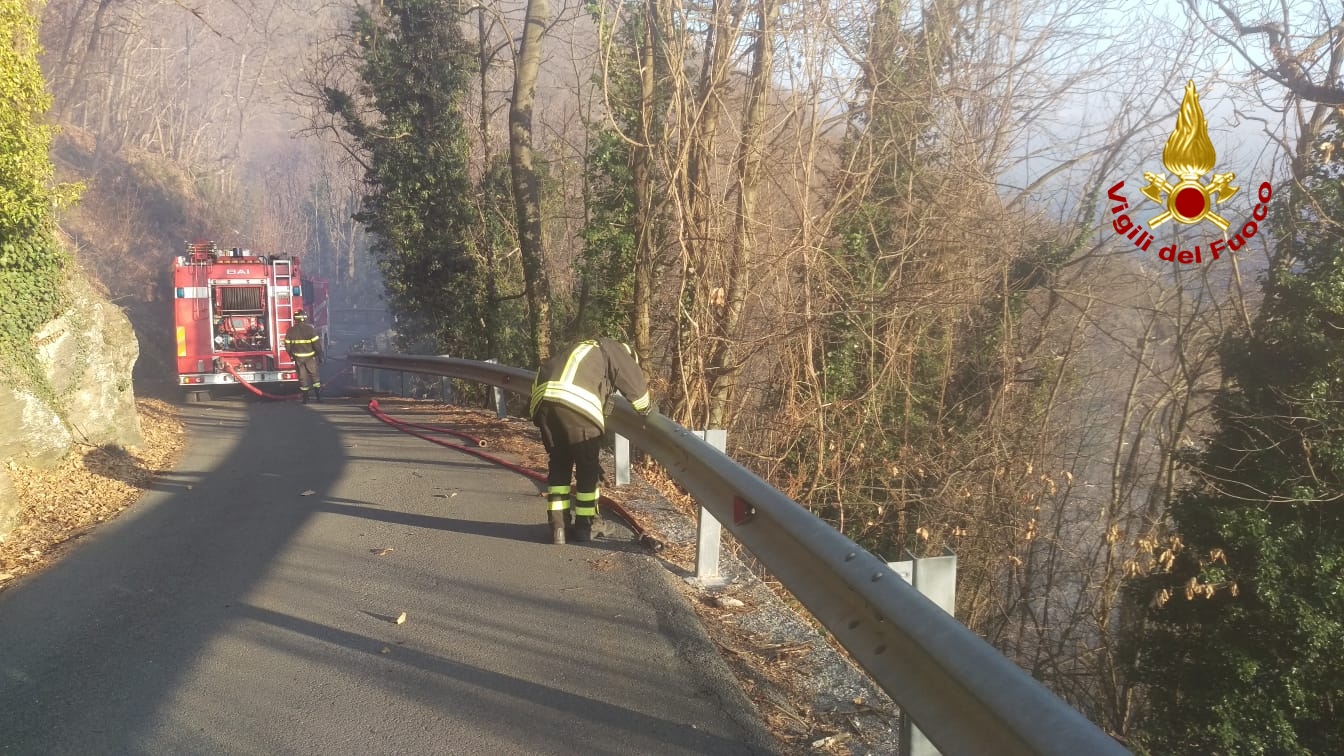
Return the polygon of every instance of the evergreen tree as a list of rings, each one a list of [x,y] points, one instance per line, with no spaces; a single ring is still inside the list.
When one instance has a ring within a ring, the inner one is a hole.
[[[361,56],[359,97],[330,87],[323,92],[328,110],[338,116],[365,156],[367,194],[357,218],[373,238],[371,248],[382,269],[392,309],[408,347],[468,357],[491,357],[487,321],[486,275],[476,245],[478,216],[470,201],[476,194],[468,173],[469,146],[462,108],[477,65],[474,48],[462,37],[459,4],[448,0],[388,0],[373,8],[358,8],[352,28]]]
[[[589,217],[583,232],[584,250],[577,264],[580,278],[575,323],[565,338],[603,336],[627,340],[633,299],[635,250],[635,232],[632,224],[634,203],[629,167],[629,146],[617,135],[604,128],[594,127],[596,148],[587,158]]]
[[[532,336],[529,326],[527,302],[523,294],[525,286],[521,261],[512,251],[519,248],[513,209],[510,168],[506,156],[494,156],[478,185],[476,200],[477,222],[476,245],[483,252],[486,293],[484,321],[487,358],[495,358],[504,364],[525,365],[532,361]]]
[[[1129,640],[1135,678],[1149,687],[1149,711],[1139,726],[1139,747],[1159,754],[1344,754],[1344,721],[1334,707],[1344,705],[1344,234],[1344,183],[1339,166],[1322,162],[1301,192],[1293,192],[1275,213],[1291,256],[1266,277],[1264,304],[1251,333],[1228,340],[1223,349],[1224,386],[1214,403],[1217,430],[1193,463],[1196,481],[1181,493],[1170,510],[1174,537],[1157,554],[1160,570],[1130,583],[1128,594],[1140,619]]]

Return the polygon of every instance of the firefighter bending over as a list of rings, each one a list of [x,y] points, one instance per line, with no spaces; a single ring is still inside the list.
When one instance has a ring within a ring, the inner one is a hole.
[[[646,380],[633,349],[628,345],[606,338],[581,342],[553,356],[540,367],[531,394],[530,413],[540,432],[548,457],[548,520],[554,544],[565,544],[567,528],[576,542],[590,541],[592,525],[597,513],[601,472],[599,452],[603,440],[607,401],[614,390],[623,394],[642,415],[652,410]],[[571,472],[576,478],[573,507],[571,512]]]
[[[285,338],[286,349],[295,362],[303,404],[308,402],[310,389],[315,400],[321,402],[321,383],[318,366],[323,360],[321,340],[317,332],[307,321],[306,313],[301,309],[294,312],[295,323],[289,329]]]

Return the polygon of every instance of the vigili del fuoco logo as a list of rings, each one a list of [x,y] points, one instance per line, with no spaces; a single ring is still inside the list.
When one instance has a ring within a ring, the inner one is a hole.
[[[1128,215],[1139,208],[1131,209],[1127,198],[1119,192],[1125,186],[1123,180],[1108,189],[1108,198],[1116,204],[1111,208],[1113,230],[1146,252],[1154,239],[1152,231],[1171,219],[1188,226],[1208,222],[1222,231],[1222,238],[1187,249],[1178,250],[1176,244],[1161,247],[1158,252],[1160,259],[1186,264],[1217,260],[1223,251],[1239,249],[1259,231],[1258,223],[1265,220],[1273,189],[1267,181],[1258,187],[1256,205],[1251,216],[1232,237],[1227,236],[1232,224],[1218,212],[1218,207],[1238,193],[1239,187],[1231,185],[1236,175],[1231,172],[1215,174],[1207,184],[1202,179],[1215,167],[1216,155],[1194,85],[1192,80],[1186,86],[1175,129],[1168,138],[1162,154],[1165,173],[1144,172],[1144,179],[1149,183],[1139,190],[1143,197],[1162,208],[1162,212],[1148,219],[1146,230]],[[1173,185],[1166,174],[1174,174],[1177,180]]]

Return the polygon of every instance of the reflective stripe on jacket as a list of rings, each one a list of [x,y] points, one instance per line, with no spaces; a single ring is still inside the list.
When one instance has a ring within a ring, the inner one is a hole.
[[[296,323],[287,332],[285,338],[285,346],[291,357],[300,358],[319,356],[321,352],[320,336],[312,326],[306,323]]]
[[[629,348],[617,341],[605,338],[581,342],[549,359],[538,371],[532,390],[529,414],[535,416],[542,401],[554,402],[570,408],[592,421],[600,430],[605,428],[605,403],[614,391],[619,391],[630,400],[636,410],[642,412],[648,409],[650,400],[643,372]]]

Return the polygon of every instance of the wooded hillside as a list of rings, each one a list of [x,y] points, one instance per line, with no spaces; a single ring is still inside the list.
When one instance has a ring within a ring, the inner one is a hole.
[[[1229,415],[1210,409],[1235,378],[1222,367],[1226,347],[1255,335],[1264,277],[1295,272],[1304,223],[1339,223],[1334,151],[1339,145],[1344,24],[1323,5],[1222,2],[1155,8],[1135,3],[736,0],[718,3],[392,0],[317,5],[289,0],[49,0],[42,18],[43,65],[64,133],[55,156],[88,190],[82,209],[63,224],[88,265],[141,323],[156,310],[167,262],[187,236],[305,257],[306,270],[332,281],[336,302],[391,308],[405,349],[532,365],[564,341],[603,335],[630,341],[644,357],[661,411],[690,428],[727,427],[731,453],[871,551],[886,556],[959,554],[958,617],[1098,723],[1136,748],[1177,748],[1151,727],[1136,645],[1151,617],[1140,581],[1170,573],[1183,536],[1171,506],[1209,493],[1214,467],[1200,464]],[[1145,172],[1160,172],[1188,80],[1194,82],[1218,160],[1208,174],[1237,174],[1216,200],[1233,237],[1257,208],[1257,186],[1270,181],[1276,204],[1257,235],[1220,259],[1194,264],[1162,261],[1158,247],[1206,245],[1221,234],[1211,223],[1151,225],[1163,208],[1144,199]],[[1116,232],[1110,189],[1122,181],[1129,212],[1159,239],[1146,250]],[[1328,480],[1309,497],[1320,507],[1340,485]]]

